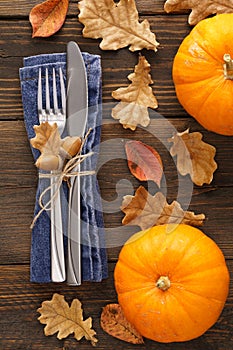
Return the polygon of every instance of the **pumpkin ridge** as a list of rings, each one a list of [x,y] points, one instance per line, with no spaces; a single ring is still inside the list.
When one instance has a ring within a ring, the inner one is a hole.
[[[216,90],[221,89],[220,83],[221,84],[223,83],[224,85],[225,81],[224,75],[223,73],[223,77],[219,77],[221,76],[215,78],[216,80],[215,85],[216,85],[214,89],[212,89],[210,93],[207,98],[207,100],[206,98],[201,108],[201,110],[203,109],[206,103],[212,94],[216,92]],[[213,81],[213,78],[212,79]]]
[[[194,241],[190,242],[189,246],[187,247],[186,248],[183,255],[180,259],[177,265],[176,266],[175,268],[174,266],[173,273],[172,272],[173,276],[176,272],[177,270],[177,267],[178,269],[181,263],[181,265],[183,264],[183,260],[189,252],[190,248],[195,244],[202,240],[202,239],[206,239],[207,236],[203,236],[205,235],[199,237]]]
[[[190,293],[191,294],[205,300],[210,300],[216,303],[223,304],[225,304],[222,301],[215,298],[209,297],[210,296],[206,297],[204,296],[187,288],[183,285],[181,286],[185,288],[182,288],[182,292]],[[172,283],[175,287],[175,283],[176,282]],[[178,283],[177,284],[178,286]]]
[[[182,83],[179,83],[178,81],[177,85],[182,86],[182,85],[184,86],[191,85],[191,86],[195,84],[202,83],[206,84],[205,85],[209,83],[209,81],[213,81],[213,75],[211,75],[207,78],[203,79],[204,78],[200,76],[200,78],[199,79],[194,81],[195,80],[189,81],[182,81]],[[222,81],[222,78],[218,76],[217,77],[217,73],[215,78],[220,78]],[[196,90],[196,87],[194,87],[192,88]],[[223,77],[224,79],[224,74]]]
[[[178,303],[182,308],[184,312],[185,312],[191,321],[191,322],[195,324],[195,321],[194,323],[193,319],[189,313],[187,309],[186,307],[185,309],[185,306],[182,301],[182,298],[179,299],[172,290],[172,288],[170,288],[169,293],[170,293],[170,297],[173,297]],[[173,283],[172,284],[173,286]]]
[[[128,263],[128,261],[127,260],[120,258],[119,257],[119,261],[122,263],[132,271],[135,272],[140,275],[144,277],[145,275],[143,271],[138,271],[138,269],[133,266],[135,265]],[[144,262],[140,259],[139,259],[137,255],[138,260],[144,265]],[[148,278],[149,280],[149,277]]]
[[[200,36],[200,40],[197,40],[198,44],[198,45],[205,53],[206,54],[211,58],[216,61],[218,61],[221,65],[222,63],[222,62],[218,55],[212,54],[212,52],[208,50],[211,48],[214,52],[215,54],[215,48],[211,46],[210,48],[210,41],[207,39],[206,38],[206,36],[203,36],[200,31],[199,26],[197,26],[196,31],[199,36]],[[208,40],[208,45],[206,47],[201,44],[207,41],[206,40]],[[208,32],[205,31],[205,35],[207,33],[208,35]],[[196,40],[196,38],[194,35],[194,39]],[[192,57],[194,58],[193,55]]]
[[[154,293],[154,289],[153,291],[152,285],[156,288],[156,284],[152,284],[152,282],[150,287],[149,285],[147,286],[143,286],[139,288],[136,288],[134,287],[133,291],[137,292],[138,291],[146,291],[144,290],[148,289],[148,295],[151,294],[153,295]],[[119,293],[123,296],[126,296],[128,294],[132,294],[132,290],[128,290],[128,291],[121,292]]]
[[[189,277],[187,278],[191,277],[196,274],[205,273],[209,271],[217,269],[221,267],[221,265],[215,265],[217,266],[210,267],[206,269],[203,270],[203,268],[202,268],[202,272],[198,271],[199,272],[191,272],[190,274],[186,275],[187,276]],[[185,278],[185,275],[183,279],[182,277],[178,280],[181,282],[173,282],[173,284],[174,284],[178,283],[176,284],[182,283],[180,284],[186,283]]]

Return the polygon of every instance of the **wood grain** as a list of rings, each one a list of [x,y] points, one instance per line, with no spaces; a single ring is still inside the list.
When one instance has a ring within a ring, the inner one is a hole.
[[[133,70],[138,60],[138,53],[130,52],[127,48],[116,51],[101,51],[99,47],[100,40],[87,39],[82,36],[83,25],[78,21],[78,0],[70,0],[67,18],[61,30],[50,38],[31,39],[32,30],[28,17],[30,10],[41,0],[1,0],[0,5],[0,31],[1,35],[0,58],[0,147],[1,151],[0,160],[0,232],[1,236],[0,253],[0,350],[52,350],[91,349],[90,343],[83,340],[78,344],[71,335],[65,340],[59,341],[56,336],[44,337],[43,326],[36,320],[39,315],[36,311],[43,301],[51,298],[54,292],[63,294],[68,302],[78,297],[83,304],[85,318],[93,316],[93,325],[99,340],[97,348],[105,350],[134,350],[135,346],[113,338],[101,329],[99,322],[102,307],[111,302],[117,302],[117,296],[114,288],[113,271],[122,245],[131,234],[138,231],[138,227],[122,227],[121,222],[123,215],[119,208],[124,195],[133,194],[140,183],[130,174],[125,157],[124,142],[128,139],[140,140],[156,148],[164,162],[164,175],[161,189],[167,196],[169,202],[175,199],[179,200],[184,208],[188,208],[196,213],[205,213],[206,217],[202,230],[217,243],[224,253],[232,280],[233,274],[233,237],[232,233],[233,215],[233,164],[232,160],[233,148],[232,138],[215,134],[203,129],[197,122],[186,113],[177,100],[172,79],[172,66],[174,57],[181,42],[191,29],[187,22],[188,11],[175,14],[166,14],[163,8],[165,0],[136,0],[140,20],[147,19],[160,44],[158,52],[142,51],[151,65],[151,74],[154,82],[152,88],[159,102],[159,107],[156,111],[150,110],[151,124],[147,129],[138,127],[136,131],[124,130],[120,124],[111,118],[111,111],[116,102],[111,96],[112,90],[129,85],[127,77]],[[44,53],[64,52],[69,40],[76,40],[83,51],[101,55],[103,75],[103,119],[101,144],[97,172],[102,197],[106,232],[106,241],[109,264],[109,278],[100,283],[84,283],[79,287],[70,287],[65,284],[33,284],[29,282],[30,244],[30,225],[33,215],[35,195],[37,184],[37,171],[34,165],[24,125],[19,76],[19,69],[23,64],[23,57]],[[188,177],[179,178],[174,161],[169,154],[170,145],[167,140],[176,131],[182,131],[188,128],[192,131],[200,131],[203,135],[203,140],[215,146],[218,166],[211,184],[200,187],[191,185]],[[138,349],[163,350],[227,350],[232,348],[233,335],[233,286],[231,281],[230,291],[225,307],[217,323],[201,337],[187,343],[162,344],[146,340],[145,345],[137,346]],[[159,189],[150,183],[142,183],[151,193]]]
[[[93,328],[96,330],[99,341],[97,345],[97,349],[135,349],[135,345],[125,343],[114,338],[105,333],[100,327],[99,320],[102,308],[109,303],[114,303],[118,301],[114,287],[113,273],[115,264],[111,263],[109,265],[110,274],[110,278],[98,284],[84,283],[79,288],[69,287],[64,284],[32,284],[28,282],[29,274],[28,266],[5,266],[1,268],[0,275],[1,284],[0,289],[1,300],[0,304],[1,312],[0,326],[2,335],[1,344],[3,350],[12,350],[25,349],[25,343],[28,349],[50,350],[63,349],[91,349],[90,344],[83,340],[79,344],[70,336],[65,340],[57,341],[56,335],[48,337],[43,336],[43,327],[36,318],[40,315],[36,311],[44,300],[51,300],[53,293],[59,293],[63,294],[69,303],[75,298],[79,298],[83,305],[85,319],[90,316],[93,318]],[[169,344],[161,344],[147,340],[145,340],[145,345],[136,346],[139,349],[168,350],[207,349],[213,350],[218,349],[230,349],[233,328],[232,323],[233,289],[233,285],[231,284],[229,295],[224,309],[217,323],[200,338],[185,343]],[[233,271],[233,265],[231,260],[228,265],[230,270]]]
[[[119,209],[124,195],[133,194],[140,182],[131,175],[128,168],[124,148],[124,141],[130,139],[142,140],[156,149],[160,154],[164,163],[164,178],[161,189],[166,194],[169,201],[177,199],[184,208],[200,213],[205,213],[206,219],[203,230],[219,244],[227,258],[233,258],[233,238],[228,233],[233,221],[232,199],[233,195],[233,180],[232,176],[233,168],[231,157],[233,150],[233,144],[230,138],[214,134],[202,129],[193,119],[189,118],[166,119],[162,118],[155,119],[152,114],[151,126],[145,129],[139,128],[133,133],[128,130],[124,130],[120,124],[107,119],[103,120],[101,145],[97,172],[102,196],[105,221],[105,225],[107,229],[107,245],[109,249],[109,259],[116,259],[121,246],[128,236],[139,229],[134,227],[122,229],[121,224],[123,214]],[[31,222],[34,208],[34,200],[37,183],[37,172],[32,157],[23,122],[19,121],[1,121],[0,126],[1,130],[0,143],[0,148],[5,150],[1,156],[0,185],[2,190],[0,194],[1,202],[5,204],[0,212],[2,235],[0,260],[1,264],[20,263],[29,263],[30,233],[29,227]],[[167,140],[175,130],[182,131],[188,127],[193,131],[202,131],[204,141],[213,145],[217,148],[216,160],[218,164],[218,168],[214,175],[214,181],[209,185],[200,187],[191,185],[188,176],[179,178],[174,161],[169,154],[169,144]],[[155,190],[151,184],[144,183],[152,192]],[[18,237],[17,245],[11,250]],[[13,221],[12,213],[17,213]],[[5,147],[6,139],[8,148]]]
[[[14,6],[12,6],[12,2],[9,0],[4,0],[0,2],[0,12],[1,16],[5,16],[9,18],[11,16],[17,17],[20,16],[27,17],[29,12],[33,7],[42,1],[36,0],[30,0],[30,3],[26,0],[19,0],[14,2]],[[148,1],[140,0],[135,1],[139,14],[164,14],[164,0],[146,0]],[[77,16],[78,12],[78,5],[77,7],[78,1],[76,0],[69,0],[69,7],[68,16]],[[12,10],[9,12],[9,8]]]
[[[119,87],[123,87],[129,84],[127,77],[134,69],[134,67],[138,60],[138,52],[133,53],[126,49],[118,50],[117,52],[107,51],[101,51],[99,47],[100,40],[86,39],[82,37],[82,26],[76,19],[68,18],[63,27],[59,32],[52,37],[39,39],[31,39],[31,28],[28,20],[11,20],[11,26],[7,20],[1,20],[0,27],[2,34],[0,56],[0,99],[2,102],[2,107],[0,111],[0,119],[8,120],[19,119],[23,118],[19,77],[19,68],[23,66],[23,57],[39,54],[39,53],[64,52],[68,41],[73,38],[78,42],[82,50],[95,54],[101,55],[103,74],[103,102],[107,104],[116,102],[111,96],[112,91]],[[158,112],[166,117],[173,116],[187,116],[187,114],[183,109],[177,100],[171,76],[173,59],[183,37],[191,30],[182,15],[173,17],[168,22],[166,17],[160,15],[155,17],[147,17],[151,24],[151,30],[157,34],[157,40],[161,43],[158,52],[143,50],[143,53],[151,65],[151,74],[154,82],[152,86],[154,92],[158,100],[159,105]]]

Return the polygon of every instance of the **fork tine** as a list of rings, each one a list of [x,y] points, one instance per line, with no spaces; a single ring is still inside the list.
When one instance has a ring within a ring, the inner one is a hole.
[[[48,70],[46,67],[46,92],[45,90],[46,96],[46,110],[49,114],[50,110],[50,98],[49,85],[48,74]]]
[[[62,106],[62,110],[64,114],[66,111],[66,94],[64,82],[63,75],[61,67],[59,68],[60,80],[61,96]]]
[[[58,111],[58,101],[57,96],[56,81],[55,70],[53,67],[53,97],[54,109],[54,113],[57,113]]]
[[[41,68],[39,68],[39,73],[38,84],[37,99],[38,110],[41,114],[42,112],[42,106],[43,108],[42,103],[42,85],[41,72]]]

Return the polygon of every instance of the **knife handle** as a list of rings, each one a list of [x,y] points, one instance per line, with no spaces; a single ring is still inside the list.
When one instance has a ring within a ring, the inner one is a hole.
[[[67,284],[72,285],[81,285],[81,219],[80,186],[80,177],[78,176],[71,180],[71,186],[69,196],[69,205],[68,228],[68,236],[67,259]],[[74,171],[80,172],[80,163]]]
[[[58,189],[58,195],[53,200],[51,208],[51,278],[52,282],[61,282],[65,281],[66,277],[65,268],[64,247],[63,234],[62,225],[63,227],[61,212],[61,208],[60,191],[57,187],[55,178],[53,176],[50,181],[51,187],[51,197],[52,199]]]

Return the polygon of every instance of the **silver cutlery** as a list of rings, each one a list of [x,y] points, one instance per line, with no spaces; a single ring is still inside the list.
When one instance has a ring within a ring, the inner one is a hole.
[[[50,180],[50,194],[52,202],[51,203],[51,280],[54,282],[63,282],[66,278],[65,263],[64,252],[63,233],[62,224],[61,207],[60,192],[56,185],[56,173],[51,171],[52,176]],[[42,82],[41,69],[39,69],[38,89],[38,93],[37,97],[38,101],[38,115],[40,124],[47,121],[48,123],[52,124],[56,123],[60,134],[62,134],[64,130],[66,122],[66,95],[62,69],[59,67],[59,80],[61,96],[61,108],[58,108],[58,102],[56,82],[56,73],[53,67],[53,109],[50,105],[50,98],[49,79],[48,70],[46,67],[45,76],[45,108],[43,108],[42,91]],[[58,190],[57,197],[55,195]]]
[[[67,44],[67,129],[69,136],[78,136],[83,137],[85,132],[88,113],[88,86],[85,66],[81,52],[78,46],[75,42],[72,41]],[[80,177],[78,176],[71,178],[71,187],[69,195],[69,207],[68,230],[68,241],[67,264],[67,283],[71,285],[77,285],[81,284],[81,253],[80,249],[81,239],[81,224],[80,191]],[[80,163],[75,170],[79,172],[80,170]]]

